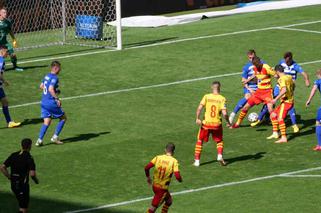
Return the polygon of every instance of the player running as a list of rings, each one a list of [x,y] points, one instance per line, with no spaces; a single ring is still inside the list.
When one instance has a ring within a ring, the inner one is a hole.
[[[6,120],[8,128],[12,128],[20,126],[22,124],[19,122],[14,122],[11,118],[9,111],[8,101],[5,93],[3,88],[4,84],[5,86],[9,86],[9,83],[4,79],[5,63],[5,57],[7,57],[8,53],[7,47],[3,46],[1,47],[0,48],[0,98],[2,106],[2,110]]]
[[[305,84],[308,88],[310,86],[310,82],[308,74],[304,71],[302,67],[293,60],[293,56],[292,52],[286,52],[284,55],[283,59],[280,60],[279,65],[281,65],[284,69],[284,73],[291,76],[295,84],[297,78],[297,74],[300,73],[304,78]],[[293,131],[295,133],[299,132],[299,128],[297,124],[296,117],[296,111],[294,107],[293,106],[289,113],[291,119]],[[257,122],[251,124],[251,126],[255,126],[259,124],[265,115],[268,111],[266,107],[264,108],[263,108],[259,116],[259,118]],[[274,97],[276,97],[279,93],[279,88],[276,86],[274,90]]]
[[[167,213],[169,208],[172,203],[172,198],[170,193],[168,190],[171,180],[172,175],[174,174],[178,182],[182,182],[182,178],[180,174],[178,161],[173,157],[175,149],[175,145],[169,142],[166,146],[164,155],[159,155],[153,158],[145,167],[145,176],[146,174],[148,184],[150,185],[152,184],[154,195],[151,206],[147,211],[147,213],[154,213],[159,206],[164,202],[165,202],[162,208],[162,213]],[[154,171],[153,180],[153,184],[150,177],[150,172],[149,172],[152,167],[155,167]]]
[[[310,95],[306,103],[306,107],[308,107],[310,104],[317,90],[321,93],[321,69],[318,69],[316,73],[317,79],[314,83],[314,86],[312,87]],[[317,151],[321,151],[321,107],[320,107],[317,112],[316,123],[316,134],[318,143],[314,149],[313,150]]]
[[[236,114],[238,113],[240,109],[242,109],[247,102],[247,101],[250,97],[257,89],[257,81],[254,79],[246,83],[245,82],[254,74],[253,67],[252,59],[256,56],[256,54],[255,50],[249,50],[247,53],[248,60],[249,60],[247,64],[243,67],[242,72],[242,83],[245,83],[243,89],[244,94],[244,98],[240,99],[232,112],[229,117],[229,122],[232,123]]]
[[[8,52],[11,59],[11,61],[13,65],[13,69],[14,69],[17,71],[23,71],[23,68],[17,66],[17,58],[13,48],[17,48],[17,41],[12,30],[12,25],[11,21],[7,19],[7,9],[5,8],[1,8],[0,11],[0,46],[5,46],[8,48]],[[7,37],[8,33],[11,37],[13,41],[12,44],[12,45],[7,41]]]
[[[40,86],[43,92],[42,94],[41,107],[41,117],[45,120],[40,130],[39,137],[36,143],[36,146],[43,146],[43,139],[46,132],[51,123],[52,118],[59,118],[59,122],[57,126],[54,134],[51,141],[57,144],[64,144],[58,137],[64,126],[67,118],[64,111],[63,111],[61,106],[61,102],[58,97],[58,95],[60,92],[58,88],[59,84],[58,74],[60,73],[61,69],[61,64],[57,61],[53,61],[51,64],[51,72],[45,76]]]
[[[273,108],[273,104],[269,103],[273,98],[272,93],[272,89],[271,78],[276,74],[274,70],[268,65],[264,63],[262,63],[261,59],[259,57],[255,56],[252,61],[254,66],[253,68],[254,72],[254,75],[246,81],[250,81],[252,79],[256,78],[258,83],[258,88],[254,94],[250,97],[244,107],[243,107],[238,119],[234,125],[233,124],[233,128],[238,128],[245,117],[249,109],[255,105],[257,105],[261,103],[263,103],[267,104],[268,110],[270,112],[272,112]]]
[[[200,129],[198,135],[198,139],[196,143],[195,150],[194,158],[195,160],[193,165],[198,167],[200,164],[200,159],[202,150],[203,142],[208,142],[209,136],[212,135],[212,139],[217,143],[217,159],[221,164],[223,166],[227,165],[226,164],[223,158],[223,148],[224,144],[223,140],[222,115],[226,121],[229,128],[231,125],[229,121],[228,116],[226,105],[226,99],[220,93],[221,84],[217,81],[213,81],[211,88],[213,93],[207,94],[203,97],[197,109],[196,114],[196,124],[200,126]],[[204,119],[203,121],[199,118],[204,107],[205,109]]]
[[[278,65],[275,68],[276,73],[279,78],[278,81],[278,86],[280,90],[279,94],[270,102],[274,105],[280,98],[280,105],[274,109],[270,116],[272,124],[273,130],[273,132],[271,136],[267,137],[267,139],[277,139],[279,138],[279,134],[278,130],[280,129],[281,135],[281,139],[280,139],[274,143],[286,143],[287,141],[286,130],[286,125],[284,121],[285,118],[289,111],[293,108],[294,102],[294,83],[292,79],[292,76],[285,74],[284,66]]]

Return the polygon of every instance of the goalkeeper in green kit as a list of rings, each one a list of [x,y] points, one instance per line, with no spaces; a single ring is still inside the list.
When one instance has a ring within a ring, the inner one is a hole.
[[[17,48],[17,42],[11,28],[13,26],[12,25],[11,21],[7,19],[7,12],[6,8],[1,8],[0,11],[0,46],[6,46],[13,65],[13,69],[14,69],[17,71],[23,71],[23,69],[17,66],[17,58],[14,52],[14,49],[12,48]],[[12,39],[13,40],[12,45],[7,41],[7,37],[8,33],[11,37]]]

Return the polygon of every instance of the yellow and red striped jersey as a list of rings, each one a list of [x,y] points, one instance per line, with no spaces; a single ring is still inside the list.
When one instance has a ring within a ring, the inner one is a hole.
[[[254,73],[255,77],[256,76],[258,83],[258,89],[270,89],[272,88],[271,79],[276,73],[269,65],[265,64],[263,64],[263,66],[261,70],[259,71],[256,66],[253,67]]]
[[[206,94],[202,99],[200,103],[202,105],[205,107],[205,111],[203,123],[203,127],[206,128],[210,129],[214,129],[221,126],[222,122],[221,114],[222,110],[226,109],[226,98],[219,94],[214,94],[210,93],[212,94]]]
[[[278,80],[278,84],[280,89],[282,89],[284,87],[286,88],[286,92],[281,98],[281,102],[292,103],[294,102],[294,83],[291,75],[282,75]]]

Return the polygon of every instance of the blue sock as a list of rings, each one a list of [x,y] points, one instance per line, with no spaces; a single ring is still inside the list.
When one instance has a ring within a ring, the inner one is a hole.
[[[267,105],[264,105],[262,108],[260,113],[258,117],[258,120],[262,121],[264,117],[268,112],[268,108]]]
[[[7,122],[8,123],[12,121],[10,115],[8,106],[4,106],[2,107],[3,113]]]
[[[56,128],[55,133],[56,136],[60,136],[59,135],[63,128],[65,123],[65,120],[60,120]]]
[[[316,126],[316,134],[318,142],[318,145],[321,146],[321,126]]]
[[[40,130],[39,137],[39,139],[43,140],[44,136],[45,135],[47,130],[49,126],[44,124],[42,124],[42,126]]]
[[[297,124],[296,119],[296,112],[294,107],[292,107],[292,108],[289,112],[288,114],[290,115],[291,121],[293,125],[296,125]]]
[[[235,107],[233,111],[236,115],[240,109],[242,109],[247,102],[247,99],[246,98],[242,98],[242,100],[241,98]]]

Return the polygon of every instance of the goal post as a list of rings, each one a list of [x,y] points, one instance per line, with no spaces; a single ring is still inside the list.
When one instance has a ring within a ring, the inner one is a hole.
[[[75,45],[102,48],[122,49],[121,4],[121,0],[31,0],[6,0],[4,4],[8,12],[8,17],[12,22],[12,29],[17,39],[19,45],[18,50],[56,45]]]

